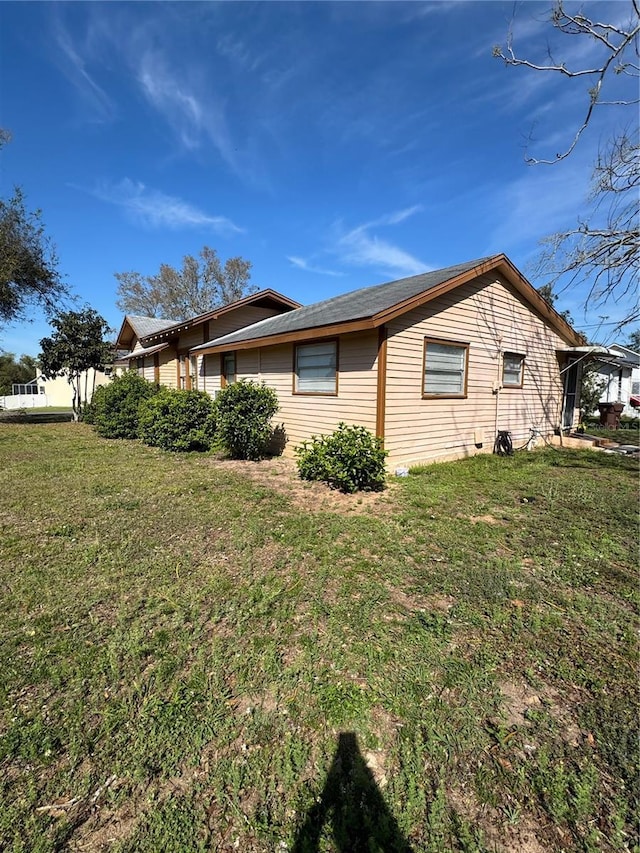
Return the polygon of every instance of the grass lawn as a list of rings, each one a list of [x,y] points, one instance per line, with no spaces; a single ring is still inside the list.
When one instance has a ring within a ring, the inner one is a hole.
[[[0,849],[8,851],[147,851],[157,853],[208,851],[522,851],[526,852],[637,850],[638,783],[637,660],[637,461],[590,451],[547,450],[505,458],[487,456],[416,470],[380,495],[344,496],[298,480],[285,460],[246,464],[216,461],[212,456],[169,455],[135,443],[99,440],[87,425],[0,423]]]
[[[640,443],[640,430],[633,428],[607,429],[600,427],[588,427],[586,431],[588,435],[608,439],[619,444],[633,445],[638,446]]]

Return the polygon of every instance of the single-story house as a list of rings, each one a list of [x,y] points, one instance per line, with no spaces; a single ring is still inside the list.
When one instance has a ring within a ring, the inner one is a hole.
[[[625,406],[621,414],[633,417],[638,417],[638,410],[630,404],[630,398],[640,396],[640,354],[627,347],[617,344],[607,345],[608,354],[606,358],[597,358],[594,363],[594,372],[595,378],[605,384],[599,400],[603,403],[621,403]]]
[[[301,304],[271,289],[266,289],[224,306],[184,321],[129,315],[125,316],[116,341],[116,349],[125,351],[119,356],[118,364],[125,364],[131,369],[135,369],[149,381],[171,388],[197,389],[203,387],[198,378],[195,358],[189,360],[189,350],[196,345],[260,321],[298,308]]]
[[[515,445],[527,442],[533,432],[546,436],[577,423],[582,359],[579,334],[547,303],[505,255],[501,254],[355,291],[275,316],[192,347],[190,353],[196,364],[199,385],[213,395],[224,385],[241,377],[264,382],[276,390],[281,408],[274,421],[283,426],[287,442],[285,454],[313,435],[332,433],[340,421],[364,426],[383,439],[391,465],[410,465],[436,459],[457,458],[492,450],[498,430],[509,430]]]

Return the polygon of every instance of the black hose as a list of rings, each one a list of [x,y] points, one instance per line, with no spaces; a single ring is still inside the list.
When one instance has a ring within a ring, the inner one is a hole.
[[[494,453],[501,456],[512,456],[514,452],[511,437],[511,432],[504,430],[502,431],[498,431],[494,446]]]

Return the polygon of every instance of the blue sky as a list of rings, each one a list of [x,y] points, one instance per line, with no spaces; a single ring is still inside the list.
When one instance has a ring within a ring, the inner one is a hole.
[[[527,275],[542,236],[573,224],[585,207],[591,168],[599,147],[622,119],[613,108],[602,108],[574,154],[558,166],[525,165],[525,151],[543,158],[567,146],[585,110],[587,84],[509,67],[491,56],[493,44],[504,44],[511,25],[516,49],[527,58],[543,60],[554,35],[547,21],[548,2],[440,2],[429,3],[4,3],[0,5],[0,126],[10,130],[14,140],[0,152],[0,193],[9,197],[15,184],[24,187],[29,208],[42,208],[46,229],[58,248],[59,267],[72,291],[118,328],[115,272],[156,273],[161,263],[179,265],[184,254],[196,254],[204,244],[217,248],[222,258],[239,255],[253,261],[252,281],[306,303],[365,286],[503,251]],[[624,316],[625,305],[613,304],[583,313],[581,290],[561,295],[558,307],[571,310],[576,325],[601,341],[610,339],[610,325],[596,328],[603,315],[610,324]],[[40,314],[32,322],[0,329],[0,348],[35,355],[49,326]],[[576,66],[593,59],[591,44],[560,36],[557,54]],[[608,19],[627,18],[628,2],[581,4]]]

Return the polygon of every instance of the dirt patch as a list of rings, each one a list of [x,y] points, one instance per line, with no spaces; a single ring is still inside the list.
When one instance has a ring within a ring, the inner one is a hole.
[[[512,682],[505,682],[500,685],[504,721],[508,727],[526,727],[532,725],[526,716],[530,710],[545,711],[555,720],[559,727],[561,737],[570,746],[577,747],[584,739],[589,737],[587,733],[582,731],[575,721],[574,716],[568,702],[562,698],[560,694],[549,686],[543,685],[539,690],[525,684]]]
[[[546,835],[533,817],[523,814],[518,818],[517,823],[513,824],[505,820],[498,810],[487,805],[479,803],[475,794],[470,788],[455,788],[447,792],[447,800],[452,809],[481,832],[485,846],[496,853],[545,853],[549,848],[548,842],[541,840],[541,836]]]
[[[435,611],[445,613],[449,612],[455,603],[455,599],[451,596],[435,594],[427,595],[421,595],[417,593],[409,593],[395,587],[387,586],[391,601],[410,612],[420,611],[424,612],[429,611]]]
[[[492,525],[503,526],[507,526],[507,520],[503,518],[498,518],[491,514],[487,514],[475,516],[465,516],[460,514],[456,517],[464,518],[474,524],[482,523]]]
[[[345,494],[330,488],[325,483],[304,481],[299,478],[295,462],[289,458],[277,457],[255,462],[235,460],[210,460],[210,464],[221,471],[230,471],[248,477],[252,482],[268,487],[290,499],[295,506],[310,512],[337,512],[345,514],[384,513],[398,484],[391,483],[383,492],[359,492],[353,495]]]

